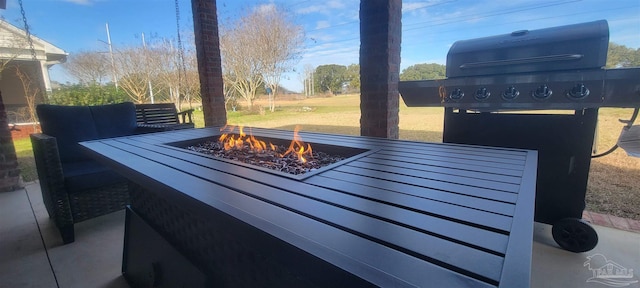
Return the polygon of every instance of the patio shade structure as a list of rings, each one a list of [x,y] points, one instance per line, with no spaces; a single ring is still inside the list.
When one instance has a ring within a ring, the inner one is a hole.
[[[362,0],[360,6],[360,31],[361,45],[360,49],[361,105],[361,135],[388,138],[398,138],[399,100],[398,84],[400,60],[401,20],[402,0]],[[191,0],[192,6],[195,38],[205,126],[223,126],[227,123],[223,89],[223,85],[216,4],[216,0]]]

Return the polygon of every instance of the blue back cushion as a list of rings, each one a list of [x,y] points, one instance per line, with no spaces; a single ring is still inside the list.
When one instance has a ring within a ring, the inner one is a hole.
[[[90,107],[82,106],[64,106],[41,104],[36,107],[36,111],[40,122],[41,128],[43,133],[51,136],[56,137],[60,156],[62,162],[68,162],[85,160],[90,159],[82,149],[78,143],[82,141],[98,139],[99,135],[93,120]]]
[[[131,102],[124,102],[124,103],[96,106],[90,107],[93,117],[99,138],[108,138],[131,135],[135,132],[137,126],[136,119],[136,110],[135,105]]]

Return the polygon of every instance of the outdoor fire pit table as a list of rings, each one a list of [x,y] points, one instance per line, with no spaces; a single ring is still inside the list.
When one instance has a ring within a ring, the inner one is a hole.
[[[529,287],[530,280],[537,159],[537,151],[452,144],[414,142],[376,138],[301,132],[299,138],[314,149],[345,156],[343,160],[306,173],[294,175],[187,150],[187,146],[217,140],[221,134],[219,127],[174,131],[91,141],[80,143],[95,157],[131,180],[131,204],[126,217],[123,274],[133,287],[432,287]],[[293,131],[254,128],[244,129],[265,142],[288,143],[295,137]]]

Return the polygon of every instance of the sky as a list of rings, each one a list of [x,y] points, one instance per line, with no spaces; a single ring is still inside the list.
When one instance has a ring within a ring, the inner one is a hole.
[[[610,32],[610,41],[636,49],[640,48],[640,0],[430,0],[426,1],[403,1],[402,23],[401,70],[419,63],[432,63],[445,64],[448,50],[455,41],[505,34],[524,29],[531,30],[587,22],[604,19],[608,21]],[[190,0],[177,0],[179,13],[176,18],[176,0],[24,0],[25,15],[32,33],[71,54],[81,51],[108,51],[106,26],[108,22],[113,48],[142,44],[142,33],[146,39],[176,38],[178,24],[182,31],[194,31]],[[301,91],[303,87],[301,73],[307,67],[330,64],[348,65],[359,63],[359,0],[217,0],[218,17],[221,24],[267,5],[278,5],[288,12],[293,23],[302,27],[305,32],[305,42],[294,72],[284,74],[281,84],[286,88],[295,91]],[[17,0],[7,0],[7,8],[0,11],[0,17],[20,28],[25,27]],[[60,64],[50,69],[51,80],[61,82],[76,82],[64,70]],[[191,39],[182,34],[182,39]]]

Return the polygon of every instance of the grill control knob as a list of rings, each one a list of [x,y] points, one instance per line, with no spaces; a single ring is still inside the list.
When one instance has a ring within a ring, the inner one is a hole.
[[[456,88],[450,93],[449,98],[452,100],[456,101],[461,99],[464,97],[464,93],[460,88]]]
[[[509,86],[502,94],[502,98],[508,101],[513,100],[518,97],[520,93],[514,86]]]
[[[540,85],[532,94],[533,98],[537,99],[538,100],[543,100],[549,98],[552,94],[552,90],[547,87],[549,86],[545,85]]]
[[[476,100],[482,101],[488,99],[491,94],[487,89],[483,87],[477,90],[475,96],[474,96]]]
[[[567,94],[569,98],[578,100],[587,97],[590,93],[589,89],[582,83],[579,83],[574,86]]]

